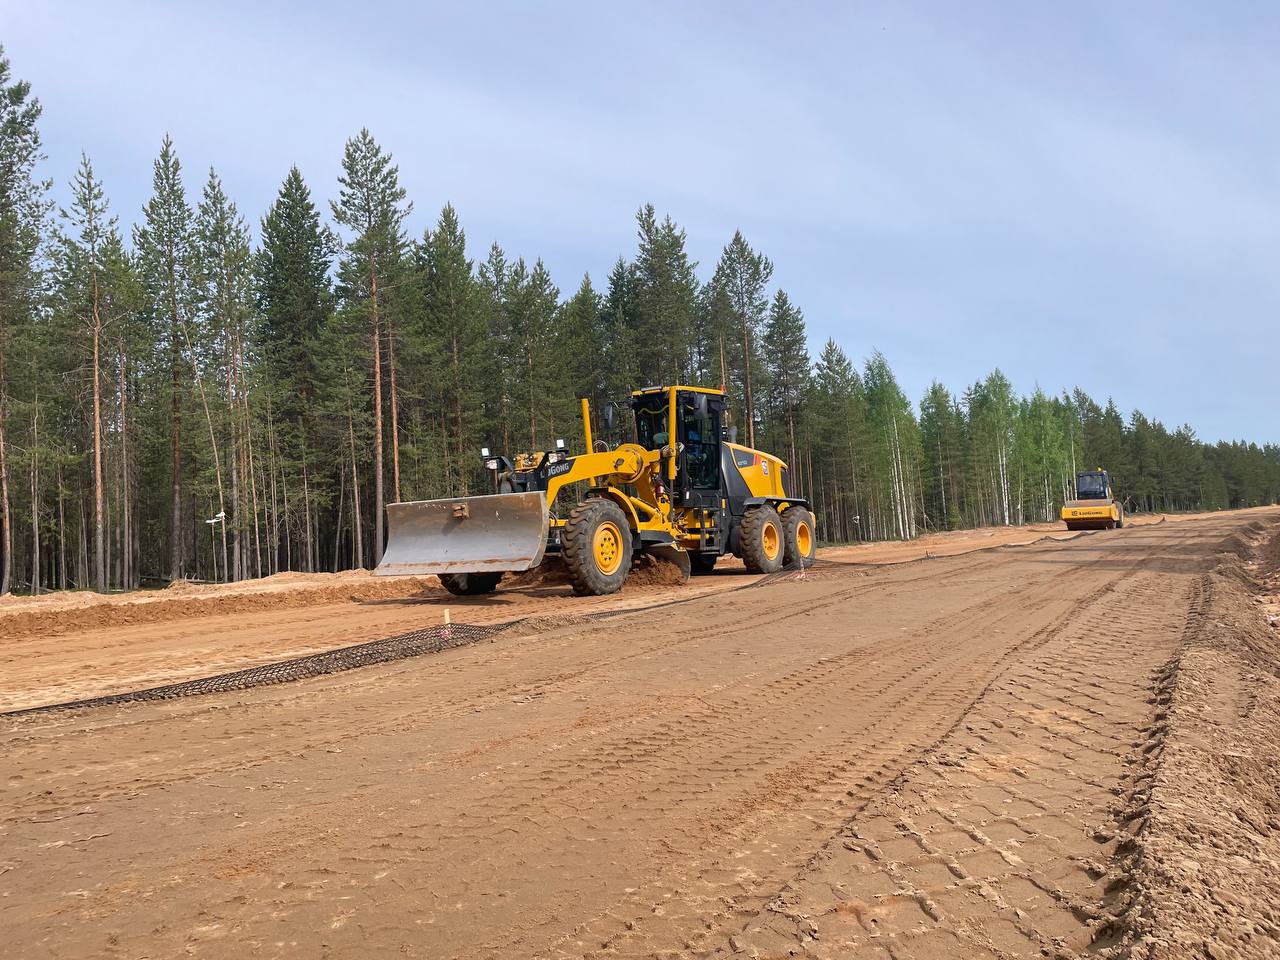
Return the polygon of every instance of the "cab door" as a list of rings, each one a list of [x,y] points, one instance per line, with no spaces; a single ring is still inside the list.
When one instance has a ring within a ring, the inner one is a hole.
[[[679,454],[677,492],[681,506],[715,508],[721,507],[722,490],[720,456],[720,425],[723,408],[723,399],[711,395],[693,392],[681,392],[677,398],[678,424],[678,438],[683,447]]]

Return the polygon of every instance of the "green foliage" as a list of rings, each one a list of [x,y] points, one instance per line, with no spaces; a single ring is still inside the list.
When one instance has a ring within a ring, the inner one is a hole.
[[[636,385],[687,382],[692,373],[691,351],[693,347],[699,285],[695,275],[696,263],[691,262],[685,249],[686,235],[668,215],[658,222],[653,204],[646,204],[637,213],[639,248],[631,269],[631,342],[635,344],[634,361],[640,378]]]
[[[272,206],[261,221],[261,243],[253,262],[257,315],[259,319],[263,363],[270,382],[280,393],[282,417],[294,421],[304,418],[319,389],[320,381],[315,356],[320,336],[332,309],[332,292],[328,275],[337,240],[323,225],[306,183],[296,165],[290,169]]]
[[[784,291],[778,290],[773,298],[761,343],[767,375],[765,395],[766,401],[766,440],[769,447],[784,453],[788,461],[796,461],[798,454],[798,437],[804,433],[804,400],[808,392],[811,367],[803,315],[792,303]]]
[[[745,431],[747,441],[754,443],[756,430],[763,412],[759,400],[764,391],[767,374],[759,345],[768,310],[768,287],[773,271],[773,264],[767,257],[751,248],[740,231],[736,231],[730,242],[724,249],[704,299],[707,338],[727,354],[728,375],[725,384]]]

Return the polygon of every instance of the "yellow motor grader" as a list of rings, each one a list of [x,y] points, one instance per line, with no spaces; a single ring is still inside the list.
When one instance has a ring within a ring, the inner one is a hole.
[[[631,400],[636,439],[611,449],[602,441],[593,442],[588,400],[580,400],[586,453],[571,457],[560,440],[554,450],[518,454],[513,460],[482,450],[483,462],[495,479],[496,494],[387,505],[388,544],[377,575],[438,575],[446,588],[459,596],[493,592],[505,572],[530,570],[553,554],[562,557],[576,594],[603,595],[619,591],[636,557],[644,553],[676,566],[682,578],[711,571],[721,556],[737,555],[751,572],[770,573],[792,564],[811,565],[816,554],[816,537],[808,501],[794,495],[788,467],[780,458],[733,443],[732,431],[722,429],[727,400],[722,390],[688,386],[661,386],[634,391]],[[560,494],[571,484],[585,484],[585,495],[568,509],[561,509]]]

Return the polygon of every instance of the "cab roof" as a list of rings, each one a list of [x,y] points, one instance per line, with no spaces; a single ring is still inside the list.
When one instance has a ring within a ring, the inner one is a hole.
[[[682,392],[692,392],[712,395],[725,396],[725,391],[718,388],[709,388],[696,386],[676,385],[651,386],[632,391],[634,397],[665,393],[673,388]]]

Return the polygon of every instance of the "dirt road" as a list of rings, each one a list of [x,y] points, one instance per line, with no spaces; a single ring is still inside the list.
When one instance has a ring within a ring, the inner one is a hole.
[[[1131,943],[1168,904],[1139,855],[1152,810],[1183,810],[1157,767],[1176,709],[1180,659],[1217,613],[1225,545],[1259,537],[1280,518],[1275,512],[1151,526],[881,569],[830,564],[809,574],[588,622],[510,631],[490,643],[286,686],[188,700],[0,720],[0,941],[7,956],[410,957],[765,956],[971,957],[1066,955]],[[1275,909],[1236,895],[1241,957],[1278,942]],[[1274,854],[1266,795],[1247,838],[1231,849],[1237,876]],[[1249,667],[1233,690],[1267,724],[1279,699],[1264,669]],[[1258,657],[1273,656],[1260,616],[1232,599],[1257,635]],[[409,614],[395,607],[369,629],[384,629]],[[1212,850],[1196,859],[1196,870],[1213,871]]]
[[[590,599],[576,598],[564,582],[505,585],[496,595],[462,601],[443,590],[435,578],[378,578],[364,571],[311,575],[292,573],[230,585],[177,584],[171,589],[104,596],[86,591],[0,599],[0,712],[137,689],[256,666],[389,636],[443,622],[446,609],[470,623],[492,624],[533,617],[544,623],[704,596],[735,589],[756,581],[731,557],[719,564],[716,575],[676,587],[632,577],[621,595]],[[1032,543],[1047,538],[1076,538],[1060,524],[983,528],[925,536],[909,542],[888,542],[822,549],[823,561],[874,567]],[[1131,520],[1136,525],[1193,520],[1195,515],[1145,515]]]

